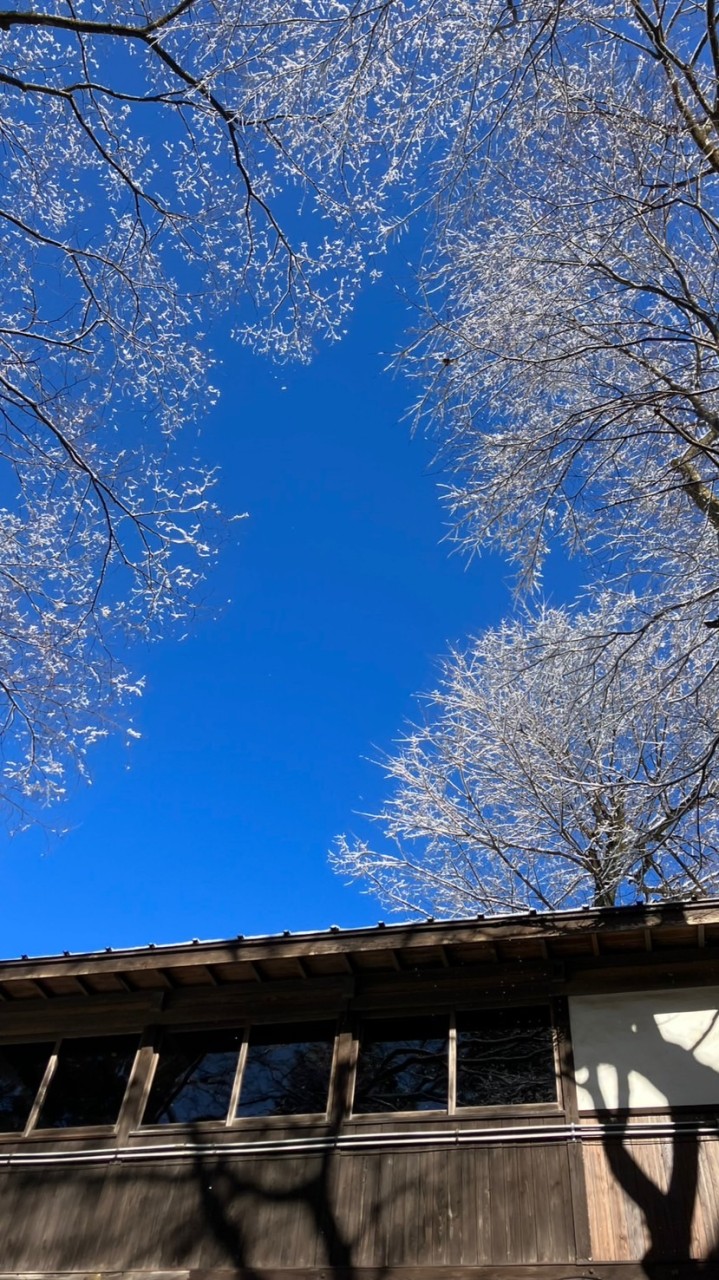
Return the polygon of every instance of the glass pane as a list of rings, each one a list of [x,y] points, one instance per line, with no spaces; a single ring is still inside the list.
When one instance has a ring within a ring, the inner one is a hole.
[[[229,1030],[168,1033],[163,1036],[159,1058],[143,1123],[148,1124],[191,1123],[209,1120],[224,1120],[227,1115],[243,1034],[241,1030]]]
[[[50,1056],[54,1048],[52,1043],[0,1046],[0,1132],[18,1132],[24,1129]]]
[[[487,1010],[474,1014],[457,1015],[457,1106],[484,1106],[557,1101],[550,1015],[547,1008],[532,1008]]]
[[[274,1026],[252,1029],[241,1086],[238,1116],[259,1116],[326,1113],[334,1040],[334,1023],[320,1023],[294,1026]]]
[[[361,1037],[353,1111],[357,1113],[446,1109],[448,1088],[448,1019],[443,1017],[366,1023]]]
[[[112,1125],[116,1123],[138,1045],[138,1037],[117,1036],[63,1040],[60,1046],[59,1059],[38,1119],[38,1127],[65,1127],[79,1125]]]

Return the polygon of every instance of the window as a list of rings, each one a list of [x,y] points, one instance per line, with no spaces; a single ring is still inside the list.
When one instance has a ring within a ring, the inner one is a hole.
[[[456,1112],[469,1108],[532,1106],[557,1103],[557,1082],[552,1024],[549,1004],[411,1017],[370,1017],[362,1023],[354,1083],[353,1114]],[[328,1114],[336,1031],[333,1020],[232,1028],[160,1031],[141,1124],[148,1127],[208,1122],[230,1126],[236,1121],[287,1116],[322,1117]],[[84,1126],[114,1126],[118,1122],[139,1043],[138,1035],[66,1038],[60,1041],[0,1045],[0,1134],[22,1134],[29,1129],[56,1130]]]
[[[325,1114],[327,1107],[335,1031],[334,1022],[253,1027],[249,1034],[237,1030],[170,1032],[163,1035],[157,1064],[143,1121],[143,1125],[224,1121],[234,1118],[230,1113],[237,1075],[241,1071],[236,1117],[263,1117],[276,1115]]]
[[[552,1103],[558,1101],[551,1016],[547,1005],[524,1008],[493,1009],[440,1017],[365,1021],[361,1031],[353,1107],[354,1114],[393,1112],[449,1111],[457,1108]]]
[[[262,1116],[325,1113],[327,1107],[335,1031],[333,1023],[320,1023],[256,1028],[251,1031],[242,1077],[237,1116]]]
[[[448,1084],[448,1020],[445,1016],[369,1022],[364,1023],[359,1052],[353,1111],[358,1114],[393,1111],[423,1111],[447,1108]]]
[[[242,1030],[221,1030],[217,1031],[175,1032],[165,1034],[162,1039],[159,1058],[143,1122],[149,1124],[190,1123],[211,1120],[225,1120],[228,1111],[242,1040]]]
[[[457,1015],[456,1022],[457,1045],[456,1050],[457,1069],[456,1096],[457,1106],[499,1106],[556,1101],[556,1085],[552,1033],[548,1008],[534,1007],[519,1009],[500,1009]]]
[[[54,1047],[50,1042],[0,1046],[0,1132],[22,1132],[26,1126],[41,1082]]]
[[[57,1060],[37,1122],[38,1128],[56,1128],[93,1125],[114,1125],[117,1121],[138,1044],[138,1037],[117,1036],[97,1038],[69,1039],[61,1041]]]

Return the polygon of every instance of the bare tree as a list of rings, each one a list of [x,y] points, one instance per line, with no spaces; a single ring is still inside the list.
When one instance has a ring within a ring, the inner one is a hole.
[[[0,794],[10,809],[59,796],[70,765],[82,767],[86,746],[108,725],[112,704],[133,686],[117,659],[128,636],[154,634],[182,614],[211,546],[212,472],[184,466],[175,435],[213,400],[207,334],[216,314],[230,308],[237,338],[281,357],[307,358],[317,338],[337,338],[357,288],[394,225],[427,200],[427,169],[419,179],[424,144],[464,117],[474,26],[459,61],[443,72],[444,51],[426,38],[438,13],[435,3],[364,5],[318,0],[299,6],[292,0],[137,0],[128,6],[113,0],[52,0],[39,8],[27,3],[0,10],[0,247],[6,267],[0,311],[0,764]]]
[[[408,352],[431,382],[420,407],[432,415],[449,469],[448,497],[459,539],[471,548],[497,545],[516,561],[524,584],[536,582],[546,548],[557,538],[592,556],[594,576],[606,573],[672,608],[716,592],[719,373],[719,206],[719,37],[714,4],[683,0],[576,5],[529,2],[495,14],[495,27],[476,72],[475,114],[442,163],[447,185],[434,258],[424,275],[429,327]]]
[[[236,335],[261,349],[306,359],[317,337],[336,337],[373,255],[410,216],[423,219],[431,240],[419,270],[428,322],[406,355],[429,384],[422,396],[448,462],[457,536],[473,548],[494,542],[518,562],[525,582],[535,582],[546,545],[558,535],[592,556],[598,574],[643,597],[636,627],[699,606],[707,617],[716,588],[718,307],[719,39],[713,0],[602,0],[590,8],[573,0],[342,3],[338,0],[181,0],[177,3],[54,0],[49,6],[0,10],[0,131],[4,180],[0,209],[0,249],[9,264],[0,319],[0,515],[0,737],[7,803],[57,796],[68,764],[102,728],[102,708],[131,684],[113,660],[120,635],[152,632],[180,613],[210,547],[211,474],[181,468],[172,437],[208,398],[206,333],[215,313],[232,306]]]
[[[420,270],[424,318],[403,359],[421,383],[418,412],[438,438],[457,541],[472,552],[493,546],[515,561],[521,589],[537,587],[547,549],[559,542],[584,557],[587,575],[603,593],[601,607],[579,617],[549,614],[538,622],[492,632],[449,660],[424,726],[414,728],[387,766],[394,791],[379,818],[394,848],[377,853],[364,842],[340,840],[335,861],[342,871],[367,879],[386,901],[405,910],[515,909],[703,892],[716,886],[715,647],[703,626],[716,626],[719,451],[719,32],[714,4],[688,0],[585,4],[509,1],[460,18],[475,35],[472,93],[455,93],[434,159],[435,237]],[[442,10],[444,48],[452,51],[451,15]],[[470,38],[456,30],[458,67]]]
[[[571,907],[700,895],[719,886],[719,785],[716,644],[697,623],[651,628],[638,639],[631,624],[625,631],[612,603],[604,599],[594,611],[572,618],[563,610],[547,611],[533,621],[492,630],[445,662],[441,686],[426,702],[426,719],[408,730],[395,755],[383,762],[391,785],[390,798],[377,818],[385,837],[378,850],[364,840],[339,838],[332,860],[340,873],[363,880],[393,910],[455,915],[469,912]]]
[[[281,356],[306,357],[316,336],[336,337],[365,266],[360,247],[382,201],[382,163],[370,175],[368,156],[391,127],[381,121],[351,130],[354,97],[362,108],[362,58],[373,29],[371,15],[358,23],[356,49],[347,11],[321,5],[302,14],[293,4],[226,4],[203,0],[128,5],[61,0],[41,9],[22,6],[0,12],[0,151],[4,179],[0,204],[0,247],[5,265],[0,323],[0,798],[16,814],[62,795],[68,768],[82,769],[87,746],[112,723],[113,705],[138,687],[118,660],[132,636],[153,636],[185,615],[212,544],[212,471],[181,463],[192,451],[176,444],[177,431],[213,401],[207,334],[214,313],[231,308],[238,337]],[[334,53],[345,52],[333,76]]]

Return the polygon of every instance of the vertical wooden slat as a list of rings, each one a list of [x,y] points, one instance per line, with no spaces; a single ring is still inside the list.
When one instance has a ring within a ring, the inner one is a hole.
[[[499,1147],[491,1148],[490,1168],[491,1228],[491,1262],[505,1264],[510,1261],[510,1225],[508,1214],[506,1160],[507,1147]]]
[[[587,1187],[582,1146],[581,1142],[575,1141],[570,1144],[568,1152],[570,1184],[570,1193],[574,1239],[574,1255],[577,1261],[587,1261],[591,1259],[591,1237],[587,1196]],[[579,1118],[575,1078],[575,1065],[572,1044],[568,1000],[560,997],[553,1002],[554,1030],[561,1084],[561,1093],[567,1121],[578,1126]]]
[[[418,1166],[416,1190],[416,1219],[415,1223],[416,1239],[416,1255],[418,1265],[426,1265],[432,1258],[432,1243],[433,1237],[432,1222],[434,1211],[432,1177],[432,1170],[425,1153],[418,1157]]]
[[[488,1264],[492,1258],[491,1202],[490,1159],[489,1149],[483,1148],[476,1148],[473,1153],[473,1158],[475,1185],[475,1199],[477,1218],[477,1265]]]
[[[533,1185],[536,1175],[534,1160],[534,1149],[530,1146],[517,1147],[517,1200],[521,1239],[520,1243],[521,1261],[527,1263],[536,1262],[538,1254],[537,1243],[537,1226],[535,1214],[535,1203],[532,1193]],[[547,1206],[547,1211],[552,1213],[552,1206]]]
[[[549,1194],[549,1175],[547,1159],[547,1148],[539,1143],[533,1151],[533,1175],[531,1191],[534,1203],[534,1213],[537,1248],[537,1261],[541,1263],[554,1261],[554,1252],[552,1244],[552,1220],[556,1211]]]
[[[459,1200],[458,1231],[459,1239],[457,1261],[461,1265],[475,1267],[478,1261],[478,1242],[479,1216],[476,1210],[476,1201],[478,1168],[474,1158],[476,1153],[471,1150],[461,1148],[453,1153],[452,1161],[456,1180],[456,1194]]]
[[[434,1151],[429,1156],[432,1171],[431,1178],[433,1205],[432,1260],[433,1265],[440,1266],[447,1264],[449,1248],[449,1199],[446,1178],[446,1163],[443,1157],[445,1153],[441,1151]]]

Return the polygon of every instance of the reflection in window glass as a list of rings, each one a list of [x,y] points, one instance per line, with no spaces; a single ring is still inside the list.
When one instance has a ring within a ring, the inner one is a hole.
[[[38,1120],[38,1127],[65,1127],[77,1125],[114,1125],[117,1120],[138,1044],[137,1036],[116,1036],[99,1038],[66,1039],[61,1042],[57,1066],[51,1080]]]
[[[556,1101],[556,1087],[550,1016],[548,1008],[536,1008],[486,1010],[479,1013],[457,1015],[457,1106],[482,1106],[548,1102]]]
[[[229,1030],[167,1033],[163,1036],[159,1057],[143,1124],[190,1123],[209,1120],[224,1120],[227,1114],[242,1041],[242,1030]]]
[[[39,1044],[11,1045],[0,1046],[0,1132],[18,1132],[24,1129],[54,1045],[49,1043]]]
[[[448,1019],[443,1017],[366,1022],[361,1038],[353,1109],[355,1113],[395,1111],[421,1111],[447,1108],[448,1078]]]
[[[237,1112],[238,1116],[260,1116],[326,1113],[334,1038],[334,1023],[304,1024],[297,1026],[274,1026],[253,1028],[250,1035]]]

